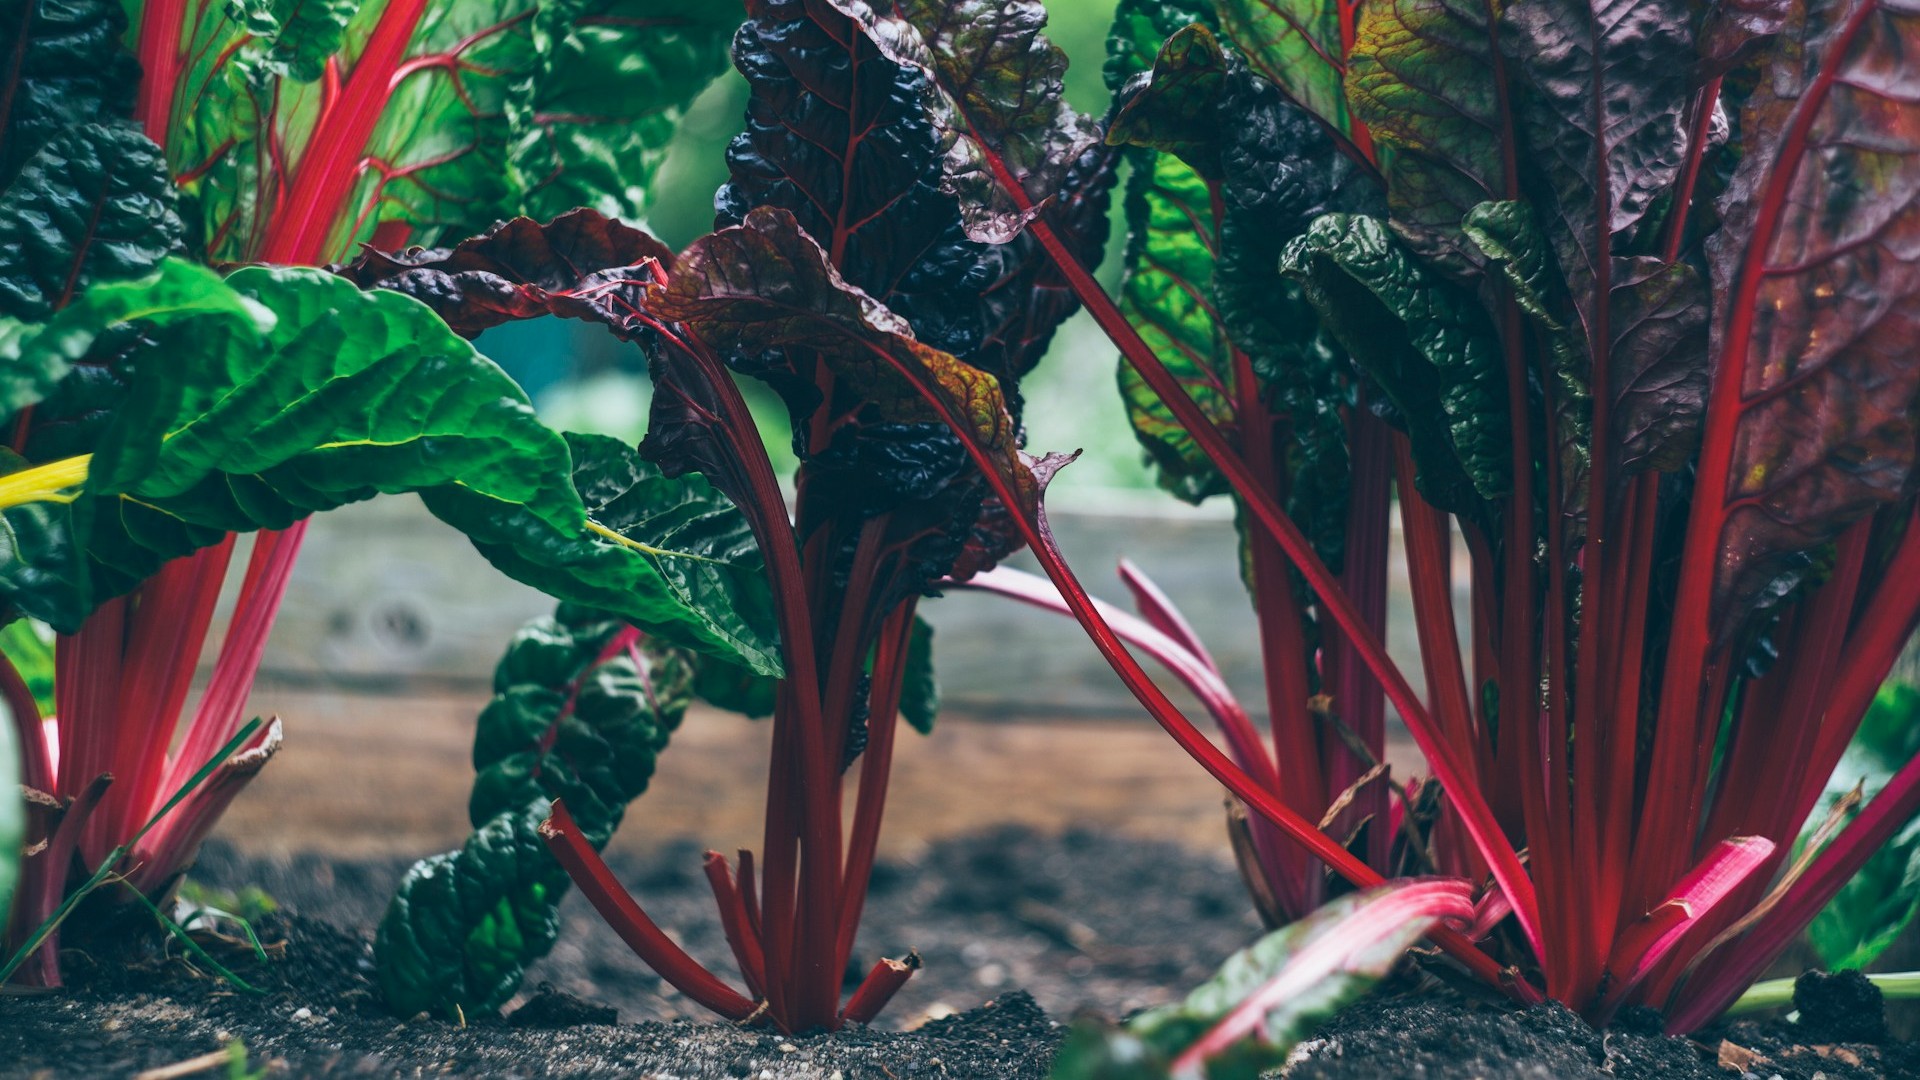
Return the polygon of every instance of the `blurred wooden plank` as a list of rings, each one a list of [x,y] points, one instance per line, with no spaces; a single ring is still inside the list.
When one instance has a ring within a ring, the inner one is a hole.
[[[882,851],[909,855],[936,839],[1014,822],[1049,831],[1085,824],[1226,851],[1219,787],[1156,727],[1127,717],[1010,723],[949,712],[927,738],[903,730],[898,743]],[[251,709],[280,715],[286,723],[286,746],[224,816],[218,834],[253,853],[324,851],[344,855],[423,854],[455,847],[466,838],[473,718],[486,699],[480,692],[404,696],[366,695],[267,684],[255,691]],[[701,706],[693,709],[665,752],[650,790],[631,810],[615,843],[642,847],[685,836],[723,851],[760,846],[769,726]],[[1399,776],[1418,758],[1413,748],[1396,744],[1390,754]]]

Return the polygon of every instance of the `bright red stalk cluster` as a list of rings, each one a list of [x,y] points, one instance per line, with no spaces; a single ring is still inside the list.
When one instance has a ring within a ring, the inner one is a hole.
[[[19,731],[33,816],[30,841],[47,843],[23,862],[21,888],[6,929],[8,943],[22,942],[115,847],[133,836],[166,799],[238,731],[268,637],[305,532],[303,521],[282,532],[259,532],[210,681],[183,731],[180,722],[228,569],[234,538],[168,564],[136,590],[99,608],[76,635],[61,637],[56,646],[56,714],[43,721],[17,672],[0,662],[0,686]],[[264,177],[271,190],[247,260],[312,266],[345,255],[339,225],[355,213],[355,191],[369,165],[366,145],[400,81],[427,68],[405,57],[427,7],[426,0],[399,0],[386,6],[345,80],[333,69],[312,136],[291,169]],[[150,831],[127,857],[122,872],[129,886],[157,900],[172,888],[225,808],[280,744],[278,721],[266,726]],[[153,0],[142,9],[135,50],[144,70],[134,117],[152,140],[166,148],[176,111],[193,107],[179,100],[187,50],[189,0]],[[21,969],[31,983],[58,985],[57,935]],[[215,162],[172,162],[183,184],[205,173]],[[31,410],[17,420],[11,442],[25,446]],[[406,232],[388,227],[383,236],[398,247]],[[216,153],[235,152],[230,141]]]
[[[23,784],[30,794],[29,855],[22,861],[21,882],[6,931],[6,953],[26,940],[115,849],[129,841],[186,782],[241,729],[245,704],[304,532],[304,523],[284,532],[259,534],[209,683],[190,714],[185,705],[232,552],[232,539],[170,563],[135,592],[104,604],[77,634],[56,640],[55,715],[43,718],[12,664],[0,662],[0,685],[24,752]],[[169,893],[228,804],[278,749],[282,733],[277,720],[264,726],[150,830],[116,869],[128,886],[157,901]],[[29,984],[59,985],[58,934],[50,937],[20,971]]]
[[[1911,764],[1825,851],[1815,872],[1781,885],[1778,900],[1733,946],[1698,952],[1761,901],[1878,686],[1920,616],[1920,538],[1907,516],[1861,520],[1840,542],[1836,570],[1783,620],[1774,637],[1784,658],[1764,679],[1735,679],[1733,644],[1707,635],[1708,598],[1730,502],[1710,487],[1694,496],[1674,624],[1650,757],[1636,752],[1645,661],[1667,634],[1647,613],[1658,476],[1636,477],[1617,513],[1599,514],[1578,553],[1550,527],[1548,566],[1586,566],[1578,649],[1552,628],[1568,625],[1569,590],[1555,571],[1547,585],[1547,619],[1537,623],[1527,561],[1495,576],[1489,539],[1465,527],[1473,562],[1474,680],[1458,650],[1449,576],[1450,521],[1414,491],[1405,438],[1393,433],[1389,464],[1354,462],[1357,488],[1395,472],[1429,696],[1421,703],[1382,647],[1364,584],[1330,575],[1284,513],[1257,436],[1236,447],[1197,407],[1088,274],[1047,232],[1043,219],[1032,226],[1089,310],[1230,482],[1251,513],[1257,547],[1271,540],[1312,586],[1322,620],[1383,686],[1439,777],[1448,801],[1436,845],[1454,873],[1484,863],[1513,909],[1550,994],[1603,1018],[1630,1000],[1670,1006],[1676,1030],[1690,1030],[1718,1014],[1920,803],[1920,763]],[[1033,546],[1064,597],[1034,601],[1072,610],[1136,694],[1217,777],[1308,851],[1326,852],[1327,840],[1304,824],[1287,780],[1304,778],[1314,759],[1285,728],[1303,722],[1297,690],[1275,696],[1277,761],[1251,760],[1242,748],[1240,709],[1180,655],[1195,649],[1123,631],[1192,685],[1227,732],[1240,767],[1225,767],[1154,690],[1048,543]],[[1744,398],[1739,375],[1762,270],[1757,262],[1734,302],[1729,334],[1736,351],[1719,362],[1700,476],[1724,478]],[[1289,587],[1259,584],[1262,633],[1285,635]],[[1523,531],[1507,551],[1531,552],[1532,486],[1519,482],[1507,519]],[[1737,711],[1736,737],[1712,786],[1707,769],[1726,702]],[[1512,348],[1515,432],[1526,431],[1528,348]],[[1786,155],[1800,153],[1817,104],[1801,108],[1787,136]],[[1466,689],[1492,681],[1503,687],[1497,723]],[[1379,879],[1350,856],[1325,861],[1356,886]],[[1890,536],[1900,539],[1866,590],[1865,559]],[[1591,506],[1607,506],[1602,444],[1595,446]],[[1270,685],[1300,686],[1285,662],[1269,664]],[[1783,198],[1795,166],[1788,160],[1767,198]],[[1524,439],[1516,438],[1516,477],[1532,473]],[[1325,654],[1320,678],[1354,692]],[[1173,622],[1157,599],[1148,614],[1164,634]],[[1356,498],[1356,505],[1384,517],[1385,504]],[[1531,872],[1520,871],[1515,849],[1525,844]]]
[[[638,312],[634,313],[687,362],[717,406],[731,466],[745,490],[734,495],[753,528],[773,587],[786,677],[779,683],[773,715],[772,759],[761,856],[743,849],[733,870],[720,853],[708,852],[704,867],[745,991],[735,989],[670,942],[618,882],[559,802],[540,831],[586,897],[644,961],[701,1006],[736,1021],[763,1021],[791,1033],[871,1020],[918,966],[917,958],[880,960],[844,1005],[840,988],[854,945],[879,838],[916,600],[881,601],[889,583],[907,570],[908,547],[916,537],[889,537],[889,514],[849,522],[842,514],[801,542],[788,519],[786,502],[746,404],[728,371],[701,340]],[[847,738],[863,692],[868,720],[851,824],[842,818]],[[835,556],[843,539],[854,543],[853,564],[841,583],[835,582]],[[807,518],[809,492],[802,476],[799,516]],[[678,393],[679,386],[660,385],[656,393]],[[871,656],[871,683],[860,686]]]

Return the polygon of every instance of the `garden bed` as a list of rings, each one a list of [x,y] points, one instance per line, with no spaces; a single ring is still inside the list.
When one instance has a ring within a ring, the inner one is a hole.
[[[253,996],[206,977],[166,950],[150,950],[130,961],[84,948],[66,954],[71,988],[51,996],[0,998],[0,1058],[7,1076],[118,1077],[194,1059],[242,1039],[254,1066],[293,1076],[606,1076],[824,1078],[959,1077],[1004,1080],[1044,1077],[1064,1021],[1081,1012],[1119,1014],[1170,999],[1194,984],[1257,930],[1231,865],[1179,846],[1090,832],[1047,835],[1011,827],[938,842],[919,861],[882,863],[857,959],[915,948],[928,963],[873,1029],[802,1039],[686,1019],[688,1004],[643,967],[576,897],[565,906],[563,939],[502,1018],[469,1016],[466,1023],[392,1016],[377,1003],[370,977],[368,938],[404,859],[253,858],[215,843],[203,855],[197,879],[214,890],[260,885],[283,905],[258,926],[278,957],[271,965],[234,961],[266,994]],[[1740,1075],[1720,1068],[1721,1040],[1767,1059],[1752,1075],[1830,1078],[1920,1075],[1914,1049],[1850,1044],[1778,1023],[1742,1024],[1694,1042],[1619,1030],[1601,1036],[1557,1006],[1519,1012],[1472,988],[1435,987],[1429,982],[1417,997],[1391,990],[1333,1021],[1289,1075],[1325,1080],[1389,1077],[1707,1077]],[[730,971],[692,845],[670,843],[651,853],[616,852],[615,869],[696,958]]]

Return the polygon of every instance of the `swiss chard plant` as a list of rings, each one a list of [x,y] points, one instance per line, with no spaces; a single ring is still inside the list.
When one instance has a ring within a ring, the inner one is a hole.
[[[975,236],[946,177],[957,149],[936,84],[923,66],[893,54],[889,31],[863,5],[809,0],[755,0],[734,41],[734,61],[750,84],[745,130],[729,148],[730,179],[717,195],[718,227],[675,255],[641,232],[582,210],[544,225],[520,218],[451,248],[367,253],[345,271],[357,281],[419,296],[462,333],[544,313],[598,321],[647,350],[654,391],[648,434],[638,448],[575,445],[581,489],[610,528],[646,519],[631,487],[699,474],[743,516],[753,558],[663,559],[698,592],[754,582],[769,599],[783,676],[775,683],[704,660],[698,689],[711,700],[773,715],[764,844],[732,861],[712,852],[705,867],[740,974],[737,983],[701,967],[650,920],[596,854],[611,827],[606,795],[523,784],[520,806],[555,798],[540,831],[575,883],[642,958],[690,999],[726,1017],[800,1031],[871,1020],[915,970],[916,959],[880,958],[852,994],[842,999],[880,829],[899,718],[924,728],[933,716],[929,634],[915,610],[939,582],[985,570],[1018,546],[1039,485],[1020,456],[1018,384],[1076,302],[1037,241],[1013,229]],[[1043,52],[1027,77],[1035,120],[1047,133],[1049,219],[1080,261],[1099,257],[1112,162],[1088,123],[1059,102],[1059,59]],[[418,965],[407,921],[478,932],[479,894],[425,903],[419,880],[389,914],[386,963]],[[792,511],[735,381],[742,376],[765,382],[787,405],[797,459]],[[430,986],[410,969],[386,977],[390,997],[446,1005],[497,1000],[496,988],[446,979]],[[585,584],[578,598],[606,608],[645,584],[583,562],[555,570]],[[459,952],[441,950],[440,971],[453,972]]]
[[[720,69],[734,19],[705,5],[609,0],[543,3],[106,3],[20,4],[0,92],[0,365],[5,377],[0,618],[34,617],[59,631],[50,716],[16,669],[0,665],[31,800],[30,844],[4,941],[26,941],[104,857],[139,836],[105,901],[164,897],[225,805],[279,744],[279,724],[265,724],[176,805],[164,800],[235,733],[310,513],[385,492],[422,491],[496,553],[527,552],[508,572],[590,559],[652,563],[657,557],[606,538],[573,483],[570,446],[535,420],[519,387],[417,302],[363,291],[319,269],[248,267],[223,276],[194,264],[311,266],[347,255],[358,241],[468,233],[503,215],[585,204],[634,213],[678,111]],[[662,585],[614,607],[637,626],[766,673],[777,669],[768,645],[726,637],[720,600],[698,610]],[[189,690],[240,533],[258,530],[207,689],[189,713]],[[48,935],[20,976],[56,983],[58,939]]]
[[[1224,754],[1166,702],[1120,643],[1131,637],[1202,689],[1222,689],[1203,648],[1162,596],[1138,586],[1145,626],[1121,627],[1090,601],[1048,543],[1035,543],[1053,590],[999,576],[1003,589],[1071,611],[1160,721],[1246,804],[1256,822],[1249,842],[1280,918],[1301,917],[1336,878],[1369,887],[1413,857],[1486,884],[1472,944],[1445,928],[1432,935],[1449,953],[1527,999],[1543,992],[1601,1020],[1632,1002],[1663,1007],[1674,1030],[1693,1030],[1725,1008],[1920,806],[1920,762],[1906,752],[1859,814],[1790,861],[1794,840],[1920,614],[1920,533],[1913,526],[1920,280],[1908,271],[1920,165],[1920,87],[1906,58],[1920,42],[1920,14],[1881,0],[1704,5],[1516,0],[1512,3],[1124,2],[1109,70],[1119,90],[1106,138],[1133,147],[1128,273],[1118,298],[1107,297],[1035,209],[1034,143],[973,75],[1014,19],[980,12],[951,33],[930,6],[898,3],[879,22],[920,26],[953,118],[949,186],[978,195],[971,221],[996,234],[1024,223],[1123,354],[1122,389],[1167,486],[1191,498],[1230,491],[1243,522],[1243,567],[1259,614],[1274,746],[1265,750],[1237,702],[1201,695],[1230,728]],[[1383,647],[1387,536],[1398,504],[1426,690],[1420,694]],[[1383,707],[1405,721],[1434,775],[1411,799],[1393,799],[1378,764]],[[1454,545],[1472,568],[1464,648],[1452,603]]]

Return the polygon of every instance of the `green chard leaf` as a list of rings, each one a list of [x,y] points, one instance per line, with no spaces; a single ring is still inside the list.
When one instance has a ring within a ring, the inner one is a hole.
[[[1198,24],[1217,31],[1218,25],[1211,0],[1119,0],[1107,40],[1107,54],[1103,74],[1109,92],[1117,94],[1130,79],[1151,69],[1157,55],[1168,38],[1189,25]]]
[[[77,123],[43,144],[0,195],[0,315],[31,321],[43,320],[96,282],[144,276],[182,247],[182,223],[176,212],[176,195],[158,148],[129,123]]]
[[[0,564],[0,588],[16,606],[62,629],[77,625],[94,603],[132,587],[166,561],[238,531],[284,527],[309,514],[383,493],[417,491],[505,569],[566,598],[602,602],[647,631],[775,674],[776,650],[733,604],[757,605],[752,553],[741,549],[737,514],[698,482],[651,479],[625,450],[588,438],[579,444],[591,457],[577,463],[567,441],[538,422],[517,385],[422,304],[390,291],[363,292],[339,277],[307,269],[246,269],[222,281],[209,271],[172,263],[149,282],[96,286],[26,343],[79,356],[100,335],[136,319],[153,333],[132,363],[132,383],[81,472],[86,484],[72,505],[30,500],[6,511],[15,549]],[[611,575],[627,590],[615,597],[600,576]],[[711,550],[683,551],[674,544],[715,545]],[[588,517],[587,498],[608,523]]]
[[[423,492],[423,498],[434,513],[463,531],[488,560],[509,576],[554,595],[604,608],[675,640],[717,645],[721,655],[744,658],[755,673],[770,674],[779,671],[771,599],[760,554],[746,519],[729,499],[698,474],[668,478],[627,444],[601,435],[565,434],[572,459],[572,479],[590,521],[621,539],[597,532],[562,543],[549,523],[527,508],[503,508],[454,488]]]
[[[655,766],[690,702],[691,656],[648,640],[605,613],[563,604],[556,617],[534,620],[516,634],[495,671],[495,696],[478,717],[474,750],[476,777],[468,812],[475,831],[462,849],[415,863],[401,883],[375,936],[375,961],[383,999],[398,1014],[477,1015],[497,1009],[517,991],[526,966],[546,954],[559,934],[558,906],[571,882],[535,832],[554,800],[562,798],[595,847],[607,844],[630,802],[645,792]]]
[[[141,76],[137,65],[121,44],[128,20],[119,0],[66,0],[58,3],[20,3],[10,6],[6,19],[19,26],[19,38],[10,38],[6,50],[19,58],[3,78],[12,85],[0,97],[6,111],[0,114],[0,187],[10,186],[28,159],[58,135],[84,124],[96,124],[129,111]]]
[[[909,636],[900,706],[900,713],[910,726],[923,735],[931,734],[939,708],[939,693],[933,662],[933,646],[934,628],[923,618],[916,614]]]
[[[532,24],[536,60],[525,76],[510,86],[506,102],[512,130],[509,162],[516,198],[502,215],[519,214],[544,220],[581,206],[615,217],[639,217],[646,207],[650,186],[687,106],[727,67],[727,46],[742,18],[737,5],[706,0],[549,0],[538,5]]]
[[[260,40],[253,45],[258,61],[268,72],[304,83],[314,82],[323,76],[326,61],[341,49],[348,26],[358,6],[353,0],[242,0],[237,4],[247,32]]]
[[[1473,298],[1421,266],[1376,218],[1334,213],[1320,218],[1281,255],[1281,272],[1300,283],[1328,329],[1392,402],[1412,440],[1421,491],[1437,507],[1478,517],[1478,504],[1504,495],[1509,481],[1501,360],[1491,325]]]
[[[1253,1080],[1284,1064],[1292,1047],[1312,1034],[1315,1027],[1364,994],[1391,972],[1408,948],[1442,919],[1471,918],[1470,888],[1463,880],[1405,879],[1340,898],[1228,958],[1215,977],[1195,989],[1184,1001],[1147,1010],[1116,1031],[1090,1023],[1076,1024],[1054,1064],[1051,1080]]]
[[[1462,217],[1479,203],[1512,196],[1506,172],[1512,147],[1512,119],[1503,109],[1487,5],[1483,0],[1387,0],[1360,6],[1345,85],[1355,116],[1368,127],[1386,186],[1392,226],[1413,251],[1458,275],[1476,261],[1461,243]]]
[[[1217,237],[1201,225],[1213,217],[1207,182],[1171,153],[1155,152],[1143,158],[1128,181],[1123,204],[1130,231],[1118,307],[1208,417],[1224,427],[1233,423],[1231,348],[1213,300]],[[1123,358],[1118,363],[1119,383],[1133,429],[1154,464],[1159,483],[1187,501],[1197,502],[1226,490],[1225,478],[1131,364]]]
[[[1340,25],[1340,6],[1337,0],[1215,0],[1220,28],[1255,71],[1282,89],[1289,98],[1344,135],[1352,133],[1347,100],[1341,84],[1345,66]]]

